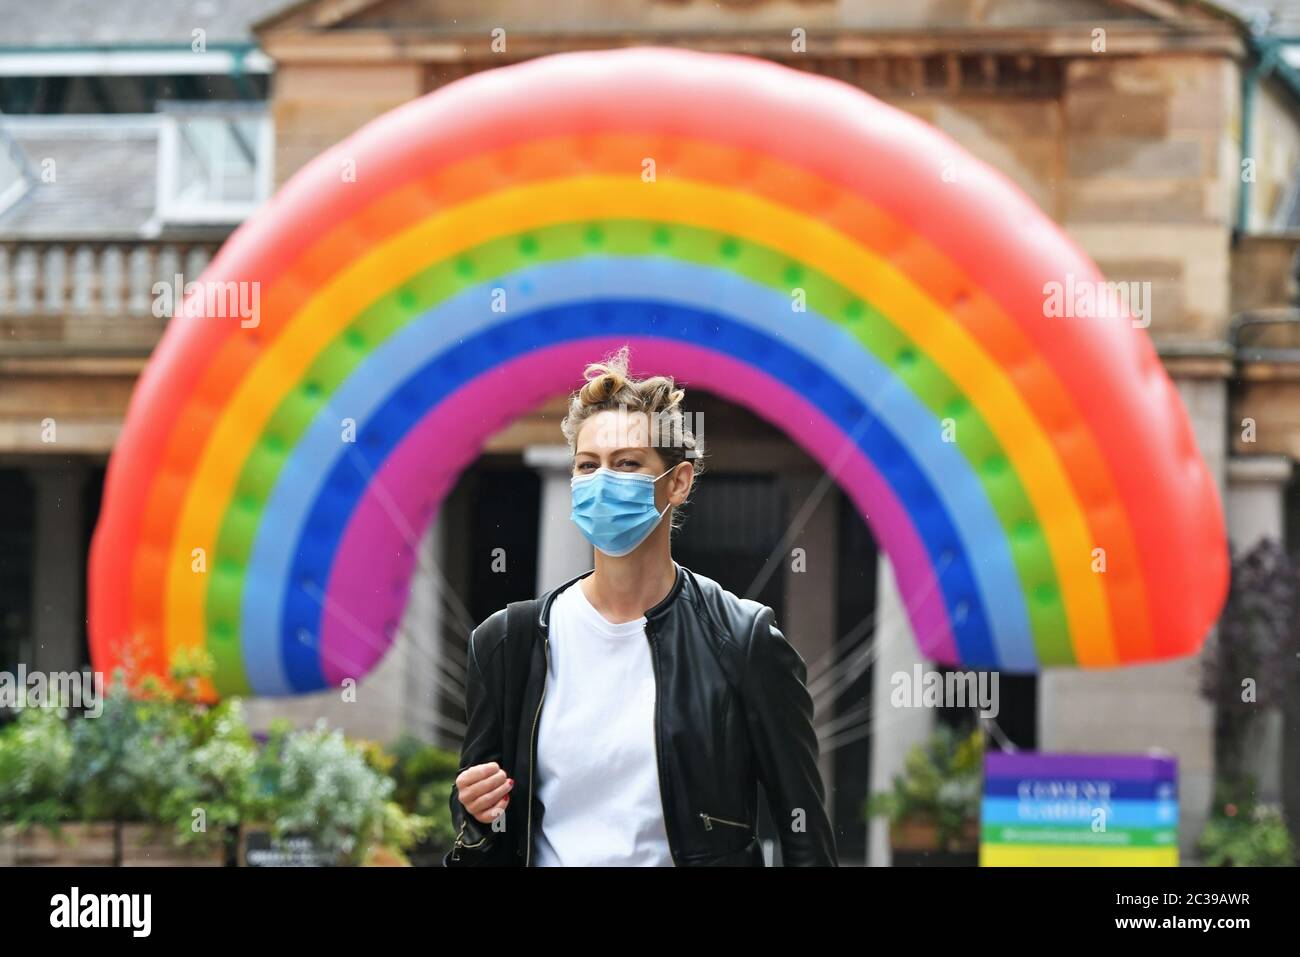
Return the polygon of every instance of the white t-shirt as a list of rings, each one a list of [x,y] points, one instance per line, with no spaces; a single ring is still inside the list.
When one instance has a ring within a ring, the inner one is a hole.
[[[592,607],[578,581],[560,593],[552,604],[549,627],[551,660],[539,726],[535,770],[538,794],[544,806],[541,828],[534,828],[533,864],[540,866],[673,866],[664,820],[654,736],[655,684],[652,653],[644,628],[645,617],[626,623],[611,623]]]

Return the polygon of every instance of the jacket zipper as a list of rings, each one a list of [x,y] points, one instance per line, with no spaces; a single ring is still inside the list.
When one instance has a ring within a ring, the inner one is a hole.
[[[653,672],[655,683],[655,701],[653,727],[657,766],[659,770],[659,778],[661,805],[665,819],[670,855],[675,866],[680,866],[672,838],[672,829],[668,813],[668,802],[665,798],[665,786],[666,772],[662,758],[659,737],[660,698],[659,687],[659,658],[656,637],[653,627],[647,619],[645,629],[652,650]]]
[[[456,837],[455,846],[456,849],[463,848],[474,848],[483,844],[488,839],[486,834],[476,842],[471,843],[465,842],[463,837],[465,829],[468,823],[468,817],[462,823]],[[453,855],[453,859],[459,859],[458,855]]]
[[[703,819],[706,830],[712,830],[712,822],[715,822],[746,828],[750,825],[744,823],[721,818],[700,811],[700,817]]]
[[[531,832],[534,782],[536,777],[535,760],[538,726],[538,722],[545,696],[549,669],[549,635],[546,635],[544,644],[545,662],[542,690],[533,724],[529,768],[529,803],[526,833],[526,850],[525,867],[530,866],[532,847]]]

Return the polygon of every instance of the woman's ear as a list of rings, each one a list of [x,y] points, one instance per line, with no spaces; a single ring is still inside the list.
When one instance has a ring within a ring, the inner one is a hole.
[[[685,502],[692,488],[694,477],[694,464],[687,458],[677,466],[670,477],[669,502],[675,506],[679,506]]]

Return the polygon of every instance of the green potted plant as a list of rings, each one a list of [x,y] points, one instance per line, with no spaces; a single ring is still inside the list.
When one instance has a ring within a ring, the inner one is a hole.
[[[231,703],[210,708],[196,698],[193,678],[201,669],[181,656],[174,662],[170,683],[148,680],[132,685],[128,669],[117,670],[96,716],[78,715],[66,708],[34,707],[22,709],[17,720],[0,733],[0,821],[9,822],[0,841],[0,859],[7,863],[121,866],[148,864],[215,866],[225,862],[228,826],[238,820],[239,766],[250,767],[254,747]],[[242,761],[231,754],[243,748]]]
[[[964,735],[941,723],[928,740],[915,746],[906,757],[903,773],[895,776],[892,791],[878,793],[867,800],[865,810],[868,817],[883,816],[889,818],[891,854],[894,866],[925,865],[974,866],[978,864],[979,819],[983,774],[984,735],[978,727]]]
[[[427,833],[410,848],[408,855],[414,866],[439,866],[446,851],[454,842],[455,837],[447,797],[459,768],[459,753],[426,743],[410,734],[401,737],[371,762],[392,777],[395,784],[393,799],[404,811],[431,821]]]
[[[359,865],[378,862],[406,863],[402,853],[425,835],[433,822],[421,816],[409,814],[391,799],[395,784],[391,778],[372,767],[362,746],[347,740],[339,729],[330,729],[322,718],[312,729],[294,730],[284,721],[275,721],[255,767],[251,818],[255,823],[242,827],[240,861],[248,862],[250,850],[301,862],[337,865]]]
[[[1217,788],[1216,802],[1211,816],[1198,841],[1197,848],[1206,866],[1296,866],[1297,850],[1289,832],[1281,808],[1275,804],[1256,802],[1253,796],[1253,789],[1248,783],[1236,786],[1221,783]]]
[[[21,710],[15,720],[0,729],[0,866],[47,865],[112,865],[115,853],[115,837],[111,826],[73,821],[75,815],[70,770],[73,750],[66,712],[59,708],[32,707]]]
[[[188,731],[188,751],[185,762],[159,810],[160,829],[155,833],[159,842],[167,841],[174,849],[173,857],[189,860],[217,856],[234,859],[239,825],[253,804],[253,774],[258,755],[257,744],[244,719],[242,700],[230,697],[212,707],[196,711],[192,727]]]
[[[28,707],[0,731],[0,865],[219,865],[246,861],[249,833],[265,838],[267,857],[279,863],[324,862],[331,864],[410,864],[404,852],[440,838],[436,794],[444,794],[456,769],[456,756],[416,742],[404,742],[394,755],[369,742],[352,742],[320,721],[313,729],[295,731],[286,721],[275,722],[265,746],[259,746],[244,720],[242,702],[234,697],[210,706],[198,693],[202,678],[211,671],[211,659],[200,653],[175,658],[167,682],[148,677],[136,683],[125,669],[116,672],[96,717],[77,717],[58,707]]]
[[[257,757],[257,745],[244,720],[241,700],[232,697],[211,705],[200,693],[201,684],[213,674],[214,661],[205,649],[182,649],[172,656],[166,683],[148,678],[135,687],[136,698],[151,705],[170,738],[185,752],[158,801],[148,809],[149,824],[123,824],[123,865],[147,864],[216,866],[232,862],[236,850],[238,825],[250,804],[253,768]]]
[[[179,844],[175,837],[180,827],[178,797],[193,791],[190,779],[195,727],[204,721],[192,702],[156,685],[131,690],[123,672],[118,671],[105,696],[102,713],[98,717],[74,719],[71,730],[72,752],[70,771],[75,790],[78,816],[83,820],[111,822],[116,838],[115,862],[124,866],[152,864],[183,864],[220,865],[224,860],[224,848],[216,839]],[[182,816],[187,826],[191,818],[188,808]]]

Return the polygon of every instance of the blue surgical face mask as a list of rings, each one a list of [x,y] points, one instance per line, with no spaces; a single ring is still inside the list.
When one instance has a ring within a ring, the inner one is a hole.
[[[674,468],[669,469],[655,478],[643,473],[619,472],[602,467],[590,473],[573,476],[571,483],[572,505],[571,518],[593,546],[610,557],[620,557],[633,551],[652,533],[672,504],[666,505],[661,512],[655,505],[655,483]]]

